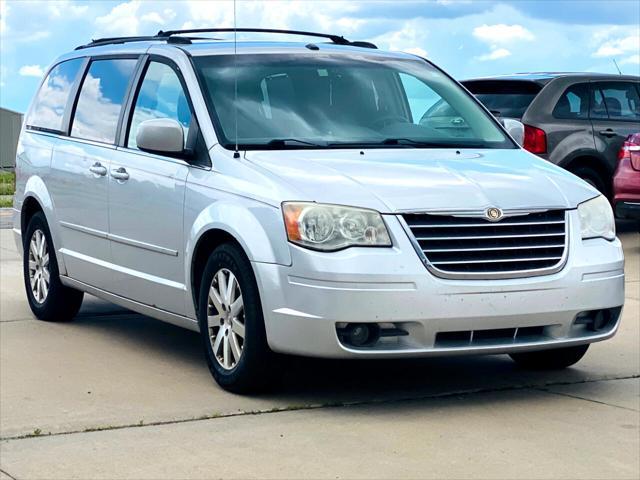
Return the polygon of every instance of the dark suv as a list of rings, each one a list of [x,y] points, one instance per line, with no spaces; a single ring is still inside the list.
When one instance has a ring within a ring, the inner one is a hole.
[[[607,195],[611,194],[611,179],[617,163],[617,155],[627,135],[640,131],[640,77],[636,76],[583,73],[532,73],[468,80],[462,82],[495,116],[514,118],[525,124],[524,148],[572,172],[590,183]]]

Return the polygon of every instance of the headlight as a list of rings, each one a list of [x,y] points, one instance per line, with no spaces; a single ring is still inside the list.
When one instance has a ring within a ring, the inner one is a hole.
[[[327,251],[333,251],[353,246],[369,246],[388,247],[392,245],[388,232],[380,213],[372,210],[323,204],[295,202],[285,202],[282,206],[288,239],[293,243],[308,248]]]
[[[612,241],[615,237],[615,221],[612,209],[608,201],[604,196],[600,196],[578,205],[578,211],[580,219],[581,231],[582,239],[594,238],[599,237]]]

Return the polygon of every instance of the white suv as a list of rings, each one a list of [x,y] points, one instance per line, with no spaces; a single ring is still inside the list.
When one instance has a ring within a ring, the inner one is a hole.
[[[24,277],[29,304],[38,319],[68,321],[79,311],[84,291],[150,316],[200,332],[211,372],[222,387],[241,393],[263,387],[274,371],[274,352],[336,358],[402,357],[468,353],[507,353],[525,367],[562,368],[579,361],[589,344],[615,335],[624,299],[623,254],[608,201],[579,178],[521,149],[507,131],[465,89],[429,61],[409,54],[382,52],[370,44],[321,33],[322,43],[235,43],[191,38],[192,30],[147,37],[97,40],[59,58],[50,68],[27,115],[18,146],[15,221],[16,242],[24,253]],[[521,124],[509,122],[517,134]]]

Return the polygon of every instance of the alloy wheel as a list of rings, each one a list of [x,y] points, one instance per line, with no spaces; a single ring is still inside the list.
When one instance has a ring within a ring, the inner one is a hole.
[[[49,256],[46,238],[42,230],[38,229],[33,232],[29,245],[28,262],[29,277],[31,289],[33,297],[38,304],[44,303],[48,296],[50,284]]]
[[[210,340],[214,356],[219,364],[226,370],[232,370],[240,360],[243,352],[245,335],[245,324],[243,298],[240,286],[234,274],[228,269],[222,268],[214,275],[208,295],[207,320]]]

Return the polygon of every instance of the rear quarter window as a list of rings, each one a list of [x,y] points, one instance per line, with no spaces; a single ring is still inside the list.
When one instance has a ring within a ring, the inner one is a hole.
[[[27,126],[34,129],[56,132],[61,132],[63,128],[64,115],[74,83],[84,62],[84,58],[77,58],[60,63],[52,68],[40,87],[28,116],[26,123]]]
[[[560,119],[589,119],[589,83],[581,83],[570,86],[565,90],[555,106],[553,112],[553,117]]]

